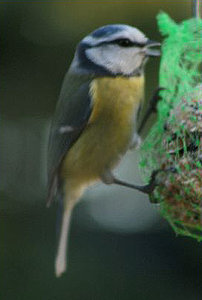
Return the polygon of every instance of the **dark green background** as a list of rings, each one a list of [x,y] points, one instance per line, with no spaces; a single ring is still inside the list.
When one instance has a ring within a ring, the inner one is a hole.
[[[88,210],[90,193],[86,194],[85,199],[75,210],[71,231],[68,272],[60,280],[54,277],[53,263],[56,245],[55,225],[56,213],[56,204],[49,209],[45,209],[46,171],[46,147],[49,124],[52,117],[63,77],[72,58],[76,44],[85,35],[99,26],[110,23],[127,23],[138,27],[153,39],[161,40],[156,23],[156,15],[161,9],[167,12],[178,22],[191,16],[191,0],[152,0],[104,1],[5,1],[0,1],[1,83],[1,141],[0,228],[1,243],[0,248],[0,300],[42,299],[51,300],[56,299],[113,300],[117,299],[158,300],[195,300],[202,297],[200,286],[201,246],[195,241],[188,238],[176,237],[165,221],[156,216],[150,228],[144,229],[146,217],[143,209],[137,212],[136,206],[130,206],[142,221],[142,225],[137,228],[130,227],[131,221],[124,225],[120,223],[119,213],[113,224],[108,226],[114,217],[113,208],[123,205],[122,215],[125,215],[124,202],[133,195],[126,190],[123,199],[115,194],[116,189],[108,188],[111,193],[109,198],[103,196],[103,201],[93,204],[100,212],[104,205],[109,212],[108,219],[98,224]],[[151,61],[147,67],[147,99],[158,84],[158,61]],[[139,176],[134,170],[136,155],[129,157],[130,171],[124,163],[125,174],[132,172],[132,180],[137,181]],[[136,193],[133,201],[148,202],[140,194]],[[156,209],[151,205],[147,204],[151,212]],[[108,203],[113,206],[108,208]]]

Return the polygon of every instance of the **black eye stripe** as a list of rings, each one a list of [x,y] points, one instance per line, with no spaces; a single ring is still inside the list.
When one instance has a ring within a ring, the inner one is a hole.
[[[128,39],[118,39],[113,41],[110,43],[116,44],[122,47],[132,47],[136,46],[138,47],[142,47],[145,45],[137,42],[134,42]]]
[[[116,44],[122,47],[130,47],[134,46],[134,44],[131,40],[127,39],[118,39],[111,42],[114,44]]]
[[[131,40],[123,38],[124,39],[117,39],[109,41],[105,41],[98,44],[94,46],[88,47],[90,48],[94,48],[99,47],[104,45],[108,45],[112,44],[117,45],[121,47],[144,47],[145,45],[146,44],[131,41]]]

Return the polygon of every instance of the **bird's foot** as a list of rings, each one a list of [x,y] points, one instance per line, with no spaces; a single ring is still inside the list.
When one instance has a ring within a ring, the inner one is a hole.
[[[176,172],[176,169],[171,167],[172,168],[164,169],[159,169],[152,172],[149,183],[145,185],[141,186],[142,185],[135,185],[121,180],[116,178],[113,174],[109,172],[105,174],[102,178],[102,181],[106,184],[115,184],[123,186],[134,189],[146,194],[150,195],[159,184],[159,183],[157,179],[157,175],[161,172]]]
[[[150,101],[149,102],[148,107],[144,115],[140,125],[138,129],[138,133],[139,135],[142,131],[147,121],[152,113],[156,113],[157,111],[157,105],[161,98],[160,92],[163,90],[165,90],[166,89],[162,87],[158,87],[154,92],[154,93]]]

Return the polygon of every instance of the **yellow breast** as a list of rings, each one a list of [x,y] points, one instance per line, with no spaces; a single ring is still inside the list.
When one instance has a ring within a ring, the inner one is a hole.
[[[91,181],[99,179],[105,170],[113,168],[118,162],[120,158],[128,149],[136,124],[136,117],[140,104],[144,97],[144,78],[143,77],[122,78],[124,77],[108,78],[100,78],[92,81],[90,91],[93,102],[93,107],[89,122],[86,128],[80,136],[76,143],[72,147],[67,154],[63,166],[63,176],[65,177],[72,176],[84,181]]]
[[[107,77],[94,80],[91,85],[91,93],[93,101],[93,109],[90,120],[90,123],[96,121],[104,119],[110,121],[112,117],[114,121],[120,123],[130,121],[131,116],[139,107],[140,103],[144,98],[144,76],[134,77],[127,78],[123,77],[109,78]]]

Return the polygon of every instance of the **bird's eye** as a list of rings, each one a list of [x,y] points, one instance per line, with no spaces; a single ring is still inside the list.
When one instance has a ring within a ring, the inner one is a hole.
[[[128,39],[119,39],[115,41],[115,43],[122,47],[132,47],[134,45],[133,42],[132,42]]]

